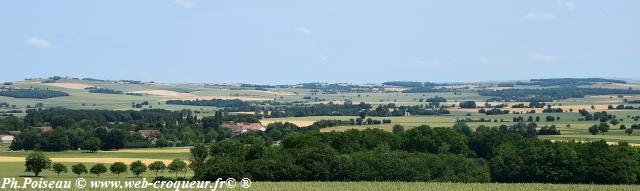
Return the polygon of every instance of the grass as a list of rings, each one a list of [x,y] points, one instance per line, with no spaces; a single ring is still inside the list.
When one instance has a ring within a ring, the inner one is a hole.
[[[546,190],[568,191],[579,190],[588,190],[592,191],[603,190],[609,191],[614,190],[635,190],[640,189],[640,186],[630,185],[600,185],[570,184],[561,185],[553,184],[510,184],[488,183],[435,183],[413,182],[256,182],[251,184],[251,189],[246,189],[248,190],[277,191],[296,190],[319,191],[360,190],[372,191],[393,190],[425,190],[452,191],[463,190],[486,191],[496,191],[529,190],[533,191]]]
[[[424,182],[264,182],[254,181],[249,189],[245,189],[238,186],[233,189],[224,188],[220,190],[245,190],[250,191],[254,190],[267,191],[295,191],[299,190],[316,191],[332,191],[355,190],[377,191],[388,190],[437,190],[450,191],[464,190],[487,191],[507,191],[516,190],[533,191],[548,190],[565,191],[584,190],[597,191],[601,190],[606,191],[617,190],[624,191],[639,190],[640,186],[634,185],[600,185],[578,184],[534,184],[530,183],[516,184],[488,183],[446,183]],[[138,178],[129,172],[118,176],[114,174],[108,173],[103,174],[98,177],[92,174],[85,174],[78,176],[69,171],[68,173],[63,173],[58,177],[53,171],[45,171],[40,175],[45,181],[60,180],[68,180],[73,182],[79,177],[86,179],[87,181],[98,180],[109,180],[132,181],[140,180],[146,177],[148,182],[155,177],[155,173],[149,171],[143,174]],[[5,178],[17,178],[18,181],[22,182],[24,177],[32,176],[33,174],[28,172],[24,172],[24,163],[0,163],[0,177]],[[159,176],[176,177],[175,173],[165,171],[158,174]],[[63,163],[69,168],[76,163]],[[95,164],[91,163],[83,163],[89,168]],[[189,170],[185,176],[189,177],[193,175]],[[143,189],[144,190],[157,190],[151,188]],[[179,173],[178,176],[184,176],[184,173]],[[109,189],[112,190],[127,190],[125,189]],[[40,178],[38,178],[30,177],[36,180]],[[163,189],[166,190],[176,190],[174,189]]]

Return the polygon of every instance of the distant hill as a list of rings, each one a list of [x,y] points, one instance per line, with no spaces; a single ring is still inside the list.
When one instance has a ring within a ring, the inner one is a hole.
[[[621,80],[608,79],[600,78],[551,78],[547,79],[531,79],[530,82],[520,82],[516,85],[529,85],[552,86],[557,86],[561,85],[565,86],[590,85],[594,83],[618,83],[625,84],[628,82]]]

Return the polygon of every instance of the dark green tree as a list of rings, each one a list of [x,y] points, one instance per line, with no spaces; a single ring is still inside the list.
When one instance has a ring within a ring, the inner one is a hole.
[[[395,134],[400,134],[404,132],[405,131],[403,126],[398,124],[395,124],[392,128],[392,132]]]
[[[125,163],[121,162],[116,162],[112,164],[111,164],[109,168],[112,174],[116,174],[119,178],[119,174],[124,173],[127,171],[127,165]]]
[[[181,172],[182,172],[187,170],[187,164],[183,161],[179,159],[174,159],[167,167],[167,169],[171,172],[175,173],[177,178],[178,173]]]
[[[157,176],[160,171],[164,171],[166,169],[166,165],[161,161],[156,161],[152,163],[151,162],[148,167],[150,171],[154,171],[155,173],[156,178]]]
[[[95,152],[99,150],[101,145],[101,140],[96,137],[89,137],[82,143],[82,147],[81,148],[90,152]]]
[[[59,163],[56,163],[52,164],[52,170],[57,174],[58,178],[60,174],[63,173],[67,173],[68,171],[67,167],[63,164]]]
[[[90,168],[89,172],[92,174],[94,174],[98,177],[99,177],[101,173],[102,174],[106,172],[107,172],[107,167],[103,164],[100,163],[96,164]]]
[[[51,161],[44,153],[40,152],[33,152],[28,155],[25,159],[25,167],[26,167],[25,171],[34,173],[36,177],[39,176],[40,173],[45,170],[50,169],[51,165]]]
[[[88,173],[88,171],[85,165],[81,163],[79,163],[77,164],[72,166],[72,172],[78,175],[79,176],[84,173]]]
[[[139,160],[132,162],[129,166],[130,171],[137,177],[139,177],[139,175],[147,171],[147,166]]]
[[[605,122],[601,122],[598,126],[599,133],[600,131],[602,134],[606,134],[604,133],[608,132],[609,128],[609,125]]]

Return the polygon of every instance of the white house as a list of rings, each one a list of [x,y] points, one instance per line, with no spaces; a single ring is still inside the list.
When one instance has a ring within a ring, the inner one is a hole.
[[[11,144],[14,139],[14,136],[10,135],[0,135],[0,143],[5,144]]]

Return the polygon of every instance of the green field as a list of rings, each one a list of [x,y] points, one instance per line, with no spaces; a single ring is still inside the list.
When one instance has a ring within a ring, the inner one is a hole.
[[[543,118],[540,122],[536,122],[538,127],[556,125],[563,135],[557,136],[545,136],[546,139],[571,140],[598,140],[603,139],[612,142],[625,141],[631,143],[640,143],[640,132],[636,131],[630,135],[619,129],[620,124],[616,126],[611,126],[609,131],[604,135],[590,135],[587,128],[598,123],[593,121],[577,121],[578,113],[554,113],[548,114],[544,113],[528,114],[487,115],[477,113],[474,113],[469,116],[461,114],[456,115],[434,116],[370,117],[377,120],[385,119],[391,119],[392,123],[388,124],[374,125],[340,126],[321,129],[322,132],[341,131],[352,129],[379,128],[387,131],[391,131],[393,125],[398,124],[408,128],[424,125],[428,125],[434,127],[451,127],[459,119],[469,118],[474,119],[491,119],[491,122],[466,122],[472,129],[482,125],[490,127],[496,127],[502,125],[513,125],[512,118],[515,116],[522,116],[526,119],[530,116]],[[359,116],[313,116],[309,117],[297,117],[268,119],[262,120],[268,123],[277,121],[307,124],[311,121],[326,120],[330,119],[347,120],[356,118]],[[632,124],[639,123],[629,118],[626,118],[627,115],[635,116],[640,114],[638,111],[628,111],[626,112],[613,112],[615,115],[624,116],[625,121],[621,122],[628,127]],[[561,117],[559,121],[548,122],[544,121],[545,116]],[[500,122],[501,118],[505,122]],[[494,120],[498,120],[498,122],[493,122]]]
[[[592,191],[601,190],[611,191],[614,190],[627,191],[640,189],[640,186],[622,185],[577,185],[569,184],[565,185],[543,184],[522,184],[474,183],[433,183],[411,182],[255,182],[249,190],[279,191],[282,190],[299,190],[322,191],[356,190],[371,191],[396,190],[435,190],[454,191],[463,190],[486,191],[495,191],[499,190],[510,191],[516,190],[531,191],[545,190],[568,191],[588,190]]]

